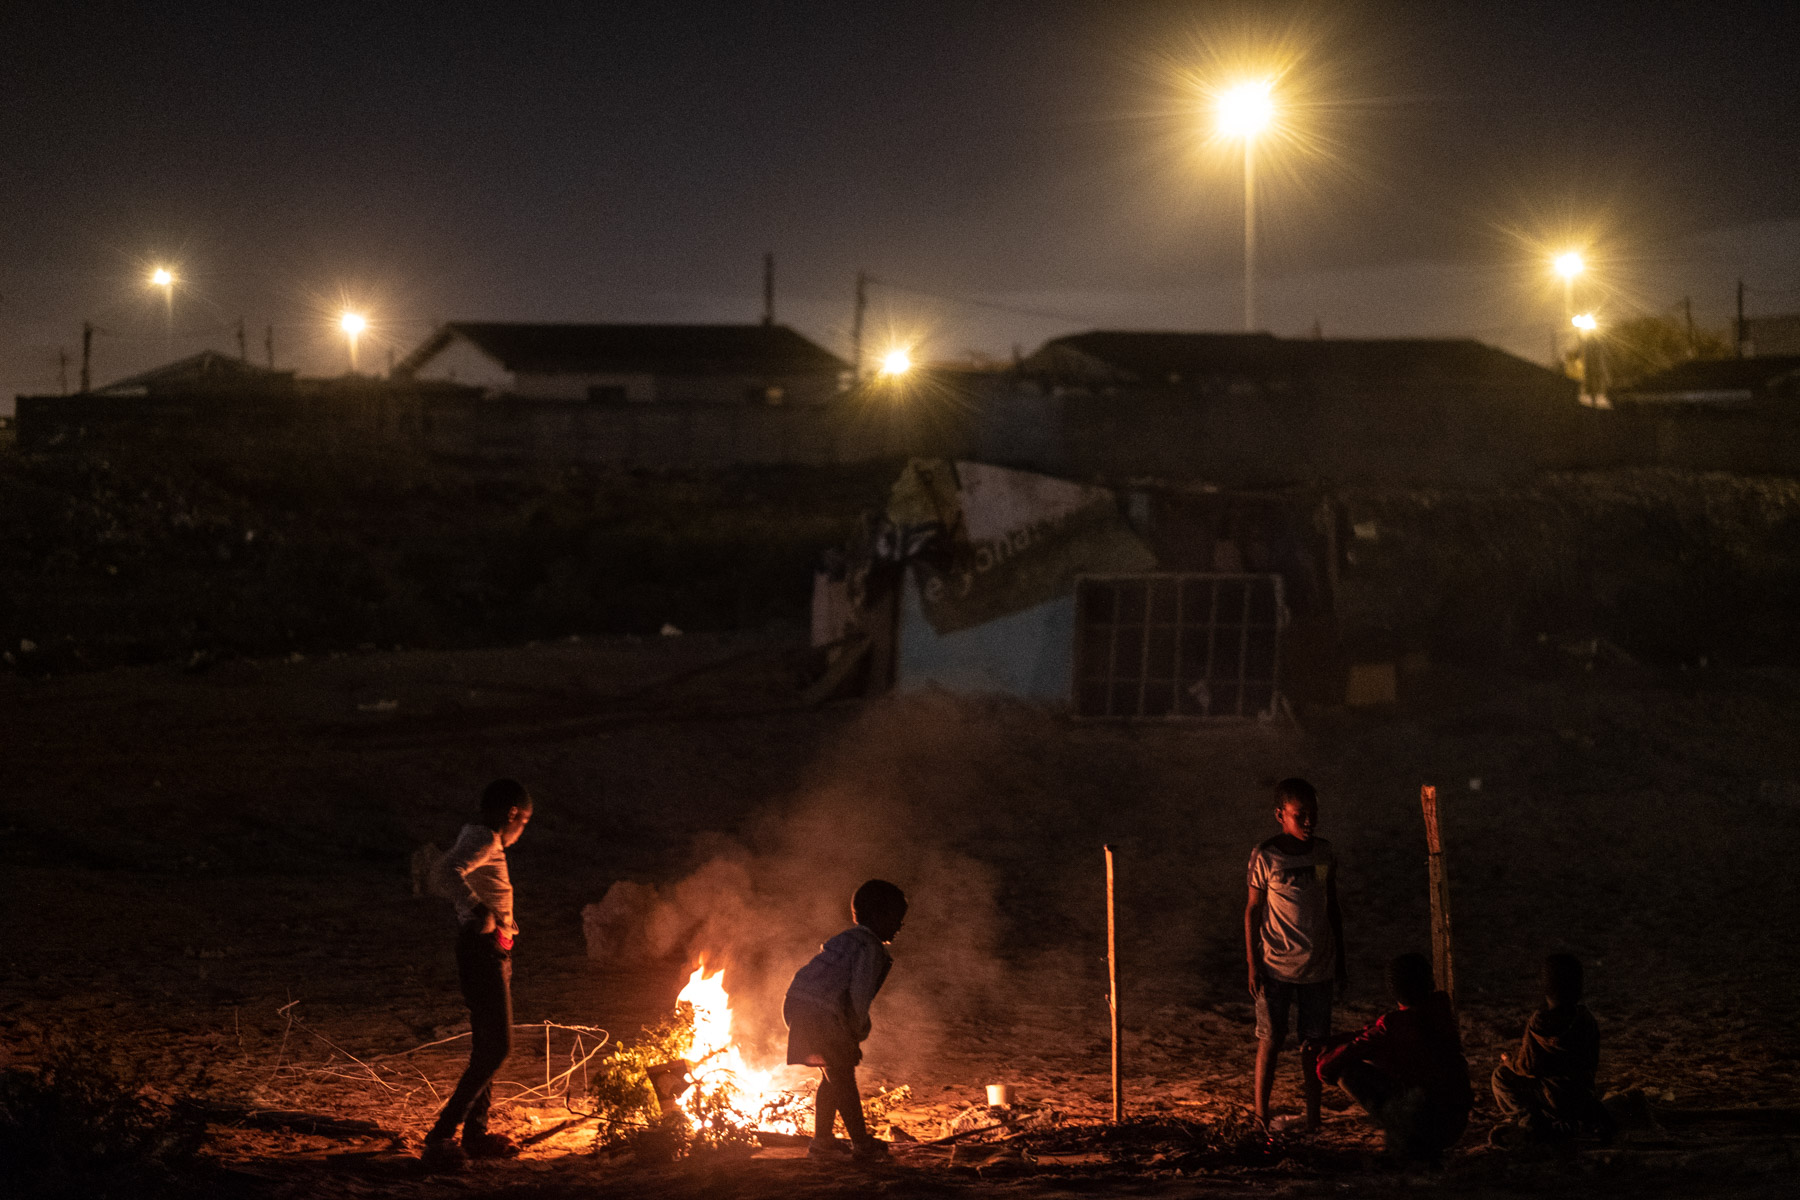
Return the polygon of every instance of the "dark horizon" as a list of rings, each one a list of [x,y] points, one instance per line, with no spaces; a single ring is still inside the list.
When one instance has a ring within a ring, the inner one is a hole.
[[[876,277],[871,330],[920,340],[930,357],[992,356],[1085,327],[1235,329],[1240,321],[1241,186],[1227,157],[1200,155],[1196,101],[1183,79],[1249,44],[1297,47],[1316,155],[1272,157],[1261,176],[1260,324],[1280,334],[1467,335],[1543,360],[1559,311],[1541,251],[1593,234],[1593,301],[1612,312],[1667,311],[1689,294],[1702,321],[1722,326],[1741,276],[1754,313],[1800,309],[1800,188],[1789,169],[1800,103],[1777,47],[1796,45],[1800,16],[1790,5],[1744,4],[1689,11],[1518,3],[1445,11],[1367,0],[1352,5],[1033,4],[1028,20],[1008,7],[906,2],[869,12],[825,5],[708,3],[630,16],[389,6],[270,15],[196,4],[175,17],[14,6],[0,20],[0,55],[14,94],[0,117],[0,142],[18,185],[0,199],[0,396],[58,390],[57,348],[78,356],[81,321],[96,322],[96,385],[206,346],[232,352],[241,315],[254,361],[272,324],[279,364],[319,373],[343,370],[343,348],[327,320],[346,301],[371,315],[364,370],[413,347],[437,320],[754,321],[761,312],[761,254],[778,257],[777,317],[842,354],[855,272]],[[173,339],[144,274],[164,260],[182,271]]]

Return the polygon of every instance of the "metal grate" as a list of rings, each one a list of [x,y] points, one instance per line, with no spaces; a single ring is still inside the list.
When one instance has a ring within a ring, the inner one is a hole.
[[[1274,575],[1152,574],[1081,576],[1077,581],[1072,708],[1079,717],[1153,719],[1247,718],[1273,713],[1279,698],[1280,632],[1286,618],[1281,577]]]

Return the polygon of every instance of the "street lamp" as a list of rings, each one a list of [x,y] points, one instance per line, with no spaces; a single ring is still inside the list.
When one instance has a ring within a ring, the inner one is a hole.
[[[904,348],[895,348],[888,351],[883,357],[881,365],[881,374],[886,377],[893,378],[904,375],[912,369],[913,363],[909,353]]]
[[[339,324],[347,339],[350,373],[355,375],[357,364],[357,347],[359,336],[365,331],[367,324],[366,318],[358,313],[346,311],[341,315]]]
[[[1552,261],[1553,271],[1562,278],[1564,294],[1564,317],[1571,319],[1575,318],[1574,297],[1574,279],[1585,270],[1585,262],[1583,256],[1577,251],[1569,250],[1555,256]],[[1555,340],[1552,350],[1560,353],[1560,337]]]
[[[172,347],[173,332],[172,292],[177,280],[173,271],[166,266],[157,266],[151,273],[149,279],[150,286],[163,289],[165,298],[165,337],[166,347]]]
[[[1581,254],[1574,251],[1567,251],[1557,256],[1553,261],[1554,270],[1564,280],[1565,304],[1565,315],[1573,317],[1574,313],[1573,296],[1574,279],[1585,270],[1585,263]]]
[[[1596,405],[1601,403],[1602,395],[1600,389],[1595,386],[1591,369],[1590,350],[1591,339],[1598,327],[1596,318],[1592,312],[1585,312],[1571,316],[1571,324],[1577,330],[1580,340],[1581,396],[1583,404]]]
[[[1218,100],[1217,131],[1226,138],[1241,138],[1244,146],[1245,238],[1244,326],[1247,333],[1256,329],[1254,279],[1255,239],[1254,148],[1257,137],[1272,124],[1275,114],[1272,78],[1242,82],[1221,93]]]

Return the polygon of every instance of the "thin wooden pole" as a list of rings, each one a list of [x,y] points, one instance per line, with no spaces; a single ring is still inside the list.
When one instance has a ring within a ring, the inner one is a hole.
[[[1113,848],[1107,844],[1104,848],[1106,871],[1107,939],[1111,1036],[1112,1118],[1115,1124],[1123,1122],[1122,1054],[1115,898],[1115,858]]]
[[[1443,857],[1436,788],[1432,785],[1422,785],[1421,802],[1425,822],[1428,857],[1431,915],[1431,933],[1434,980],[1437,987],[1449,995],[1454,1010],[1455,1004],[1455,982],[1451,938],[1451,927],[1447,875]]]

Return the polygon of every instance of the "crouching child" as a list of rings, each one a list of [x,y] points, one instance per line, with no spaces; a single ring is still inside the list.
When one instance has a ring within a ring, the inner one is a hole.
[[[1389,966],[1389,982],[1397,1007],[1325,1053],[1316,1067],[1321,1083],[1340,1085],[1383,1129],[1389,1153],[1401,1159],[1433,1161],[1460,1138],[1466,1128],[1473,1097],[1457,1023],[1447,995],[1435,989],[1430,963],[1420,954],[1407,954],[1395,958]]]
[[[1583,1135],[1611,1138],[1617,1125],[1595,1094],[1600,1038],[1596,1020],[1583,1003],[1583,973],[1580,961],[1570,954],[1554,954],[1545,959],[1542,976],[1544,1003],[1529,1019],[1515,1060],[1503,1055],[1490,1080],[1496,1103],[1510,1124],[1496,1128],[1491,1140],[1501,1145],[1520,1135],[1536,1140],[1557,1140]]]
[[[852,903],[853,926],[824,943],[819,953],[796,973],[786,994],[783,1012],[789,1031],[787,1062],[822,1068],[815,1100],[814,1136],[807,1157],[816,1159],[853,1158],[863,1161],[885,1158],[888,1144],[869,1135],[854,1072],[862,1057],[860,1045],[871,1033],[870,1005],[889,973],[893,959],[885,946],[898,934],[908,907],[902,889],[884,880],[870,880],[856,890]],[[834,1136],[835,1121],[841,1117],[850,1139],[849,1147]]]

